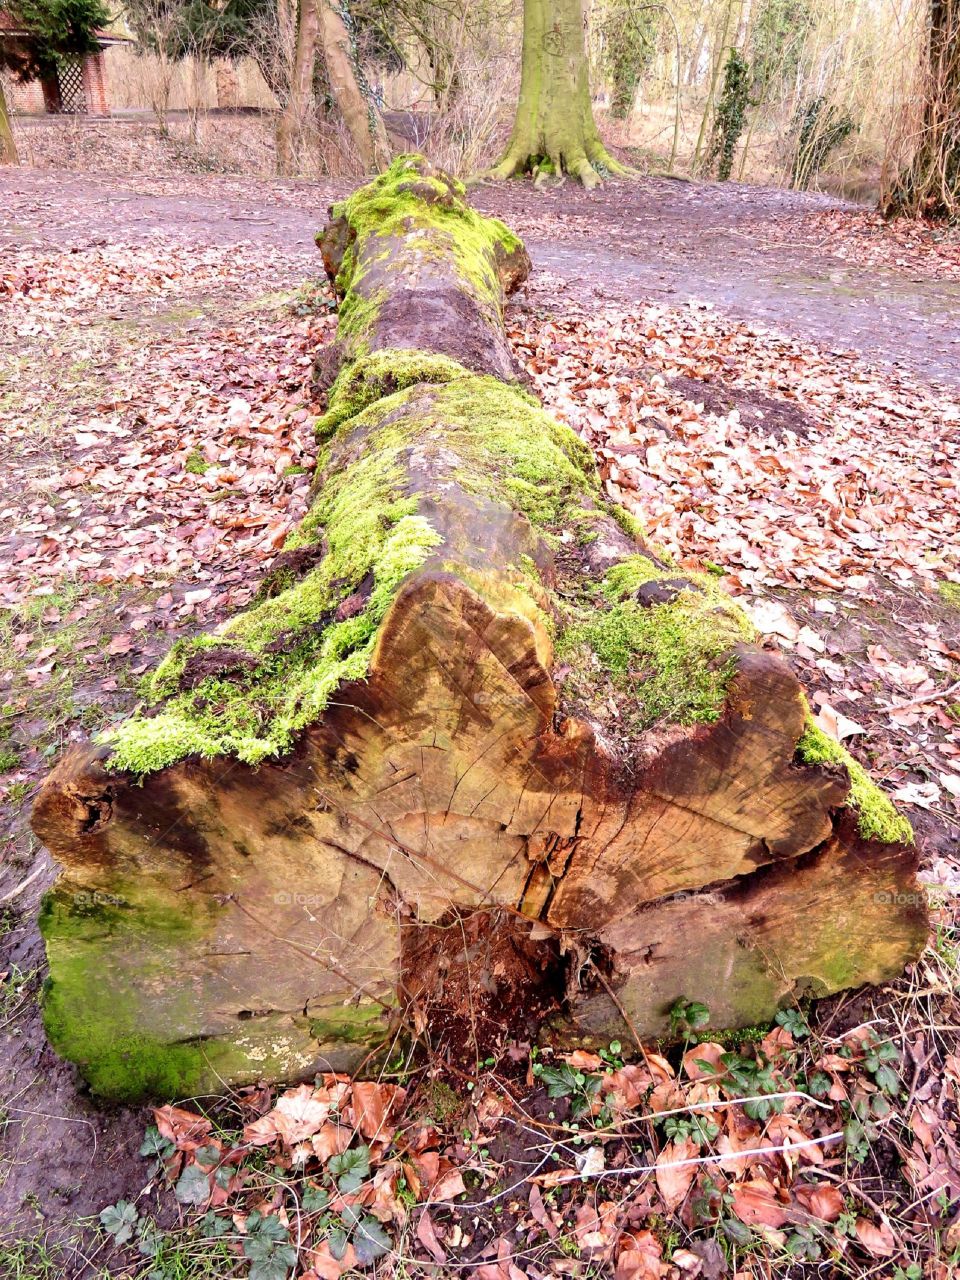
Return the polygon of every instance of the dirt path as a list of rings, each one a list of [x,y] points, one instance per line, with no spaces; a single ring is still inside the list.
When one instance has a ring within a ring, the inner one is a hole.
[[[816,222],[824,214],[850,208],[825,197],[731,184],[700,184],[649,178],[633,183],[612,183],[592,195],[572,186],[540,194],[524,186],[482,186],[473,195],[479,208],[504,218],[526,237],[537,270],[581,282],[599,298],[626,301],[705,302],[730,317],[759,323],[839,349],[853,349],[862,356],[952,387],[960,387],[960,280],[943,278],[935,263],[919,277],[912,259],[901,267],[849,261],[838,255],[830,229]],[[0,245],[85,244],[117,240],[136,243],[159,233],[192,243],[261,242],[292,251],[309,251],[328,202],[342,193],[344,185],[206,178],[96,178],[4,169],[0,174],[0,194],[7,217],[0,229]]]

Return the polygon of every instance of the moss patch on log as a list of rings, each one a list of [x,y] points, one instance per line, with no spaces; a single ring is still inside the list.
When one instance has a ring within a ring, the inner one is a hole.
[[[337,292],[344,297],[355,291],[362,275],[369,244],[376,239],[416,235],[423,240],[416,246],[425,257],[445,261],[452,260],[461,279],[472,288],[474,294],[500,314],[502,290],[497,261],[522,250],[522,241],[499,219],[482,216],[466,203],[464,185],[450,175],[425,173],[423,157],[408,154],[397,157],[386,171],[331,209],[332,217],[345,220],[356,240],[347,247],[336,281]],[[350,318],[358,303],[344,309]],[[351,336],[356,336],[357,324],[351,319]]]
[[[149,1093],[174,1097],[190,1096],[209,1075],[209,1061],[198,1043],[165,1043],[151,1034],[150,1018],[141,1010],[141,993],[148,990],[151,965],[159,982],[163,978],[171,946],[186,943],[203,931],[203,918],[152,901],[134,906],[125,895],[92,894],[60,884],[43,899],[39,922],[53,976],[45,983],[42,1004],[44,1026],[51,1044],[60,1055],[79,1064],[94,1093],[120,1101],[133,1100]],[[133,947],[143,959],[140,971],[142,990],[123,986],[117,952]],[[113,974],[111,981],[91,982],[91,973]],[[191,995],[184,987],[184,1013],[189,1018]]]
[[[797,757],[802,763],[812,765],[841,765],[850,777],[849,806],[856,811],[858,831],[863,838],[876,840],[885,843],[914,843],[914,832],[907,818],[898,812],[890,798],[869,777],[865,769],[846,749],[817,726],[808,712],[806,728],[797,746]]]
[[[731,598],[707,576],[662,569],[646,556],[636,555],[609,569],[600,590],[608,608],[599,608],[592,619],[574,622],[564,633],[558,645],[558,658],[572,666],[571,693],[595,702],[593,685],[609,671],[614,687],[622,693],[632,732],[640,732],[662,721],[681,724],[710,723],[719,718],[736,665],[735,646],[756,640],[756,630]],[[647,584],[658,584],[648,603],[636,597]]]
[[[327,440],[335,433],[338,427],[384,397],[416,384],[440,384],[470,375],[469,371],[455,361],[445,356],[411,349],[396,349],[386,348],[359,358],[341,371],[330,390],[327,411],[317,420],[316,429],[319,439]]]

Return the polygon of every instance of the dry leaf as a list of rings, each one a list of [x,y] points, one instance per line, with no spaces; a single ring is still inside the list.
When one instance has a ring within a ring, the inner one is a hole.
[[[892,1257],[895,1250],[895,1241],[890,1227],[885,1223],[877,1225],[862,1217],[858,1217],[855,1226],[856,1237],[871,1256],[878,1258]]]
[[[734,1184],[731,1189],[733,1211],[739,1219],[747,1225],[757,1225],[778,1228],[790,1221],[790,1212],[781,1204],[771,1183],[762,1180],[753,1180]]]
[[[428,1211],[424,1208],[419,1214],[416,1231],[417,1238],[438,1264],[444,1264],[447,1256],[440,1244],[432,1220]]]
[[[794,1189],[797,1199],[810,1214],[819,1219],[828,1222],[836,1222],[843,1210],[843,1198],[838,1188],[829,1184],[820,1184],[816,1186],[800,1186]]]
[[[699,1146],[690,1138],[683,1138],[666,1144],[657,1157],[655,1175],[658,1188],[668,1211],[676,1209],[685,1198],[696,1175],[697,1166],[692,1164],[677,1166],[676,1162],[688,1160],[699,1155]]]

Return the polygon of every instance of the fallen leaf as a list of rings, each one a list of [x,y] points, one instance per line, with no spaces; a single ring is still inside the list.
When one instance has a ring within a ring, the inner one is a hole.
[[[682,1164],[678,1166],[677,1162],[689,1160],[699,1155],[699,1146],[690,1138],[682,1138],[666,1144],[658,1155],[655,1164],[655,1175],[658,1188],[668,1211],[676,1209],[686,1196],[693,1182],[696,1172],[697,1166],[693,1164]]]
[[[895,1250],[895,1241],[890,1227],[885,1223],[877,1225],[862,1217],[858,1217],[855,1224],[855,1230],[857,1238],[870,1255],[877,1258],[891,1257]]]

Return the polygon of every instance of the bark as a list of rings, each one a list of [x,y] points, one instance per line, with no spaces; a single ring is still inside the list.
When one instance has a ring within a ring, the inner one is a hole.
[[[931,0],[929,34],[923,83],[923,111],[920,131],[910,163],[883,204],[883,211],[888,217],[900,214],[950,220],[960,217],[960,0]]]
[[[601,172],[618,173],[624,170],[604,149],[594,119],[589,85],[585,35],[586,15],[583,0],[524,0],[521,84],[513,130],[505,154],[491,175],[502,179],[530,170],[537,176],[569,174],[578,177],[588,189],[597,185]]]
[[[19,157],[12,129],[8,107],[2,82],[0,82],[0,163],[18,165]]]
[[[468,209],[460,185],[407,157],[336,209],[319,245],[341,299],[334,381],[318,432],[326,444],[313,507],[264,586],[263,601],[213,635],[181,642],[152,677],[153,708],[63,759],[37,796],[33,828],[64,868],[41,919],[51,969],[43,1015],[54,1048],[78,1064],[97,1093],[120,1098],[185,1095],[254,1080],[303,1077],[320,1068],[354,1071],[401,1035],[465,1065],[498,1050],[509,1035],[587,1044],[667,1032],[670,1005],[681,996],[708,1004],[716,1025],[740,1026],[771,1018],[780,1003],[892,977],[921,948],[927,931],[904,822],[838,746],[811,729],[797,680],[779,657],[758,648],[742,615],[711,579],[664,565],[606,501],[588,449],[520,387],[502,323],[503,296],[524,280],[530,261],[507,228]]]
[[[358,81],[353,44],[336,0],[318,0],[321,18],[321,40],[332,92],[358,152],[365,171],[371,173],[389,162],[390,150],[383,121],[373,104],[367,100]]]
[[[322,0],[300,0],[296,47],[289,92],[277,124],[277,171],[282,177],[296,174],[303,135],[310,110],[313,74],[320,29],[318,5]]]

